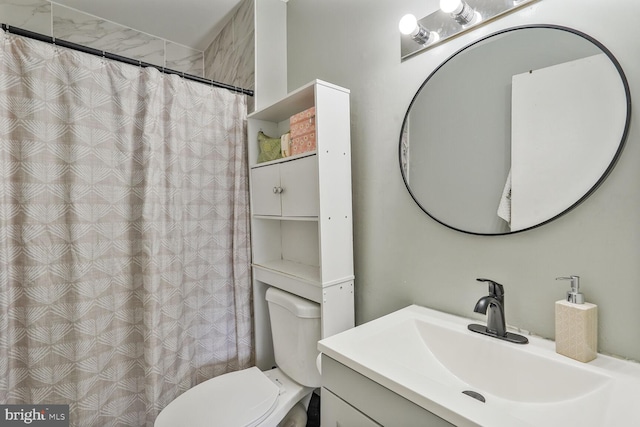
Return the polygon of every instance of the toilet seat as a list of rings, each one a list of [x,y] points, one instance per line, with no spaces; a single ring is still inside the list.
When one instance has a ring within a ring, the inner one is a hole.
[[[279,389],[267,376],[256,367],[252,367],[244,370],[225,374],[206,381],[188,390],[173,401],[161,412],[154,423],[154,427],[175,427],[179,426],[200,427],[252,427],[257,425],[270,415],[277,405]]]

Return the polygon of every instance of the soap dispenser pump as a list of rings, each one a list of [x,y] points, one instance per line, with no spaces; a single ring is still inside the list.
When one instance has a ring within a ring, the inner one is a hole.
[[[580,276],[575,276],[555,278],[558,280],[569,280],[571,284],[571,290],[567,292],[565,300],[556,301],[555,310],[556,338],[556,352],[582,362],[589,362],[597,357],[597,305],[584,302],[584,296],[580,291]]]
[[[566,301],[576,304],[584,304],[584,295],[578,291],[580,291],[580,276],[571,276],[567,277],[559,277],[555,280],[570,280],[571,291],[567,291],[567,296]]]

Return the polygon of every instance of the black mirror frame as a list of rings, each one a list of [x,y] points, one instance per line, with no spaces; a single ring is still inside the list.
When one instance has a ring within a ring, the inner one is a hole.
[[[623,150],[628,136],[631,118],[631,95],[627,78],[620,64],[611,51],[595,38],[580,31],[567,27],[548,24],[533,24],[507,28],[485,36],[463,47],[450,56],[430,73],[426,80],[421,84],[408,107],[401,126],[399,142],[399,166],[405,186],[414,201],[424,213],[437,222],[453,230],[473,235],[486,236],[501,236],[515,234],[534,229],[549,223],[571,211],[587,199],[605,180],[614,168]],[[565,31],[581,37],[591,42],[607,55],[617,70],[623,84],[627,102],[627,112],[624,129],[618,148],[609,165],[598,181],[580,198],[571,206],[559,214],[543,222],[521,230],[499,233],[482,233],[465,230],[449,225],[432,215],[418,200],[411,190],[402,164],[403,152],[403,133],[413,104],[423,88],[440,69],[460,53],[492,37],[522,29],[545,29],[543,28]]]

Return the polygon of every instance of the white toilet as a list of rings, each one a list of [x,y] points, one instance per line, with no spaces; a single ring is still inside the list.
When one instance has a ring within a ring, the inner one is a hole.
[[[320,375],[316,366],[316,359],[318,355],[317,343],[320,338],[320,305],[275,288],[269,288],[266,293],[270,315],[275,358],[278,367],[264,373],[255,367],[222,375],[206,381],[185,392],[163,409],[154,423],[154,427],[276,427],[292,411],[284,425],[295,426],[296,411],[303,411],[297,403],[310,395],[314,388],[320,387]]]

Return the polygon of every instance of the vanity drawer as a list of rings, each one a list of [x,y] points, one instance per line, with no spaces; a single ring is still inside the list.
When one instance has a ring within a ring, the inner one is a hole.
[[[327,356],[322,355],[322,383],[323,389],[322,400],[325,395],[325,389],[341,399],[345,405],[349,406],[362,413],[366,421],[375,420],[374,426],[378,425],[393,427],[450,427],[454,425],[384,387]],[[340,426],[368,426],[371,424],[344,424],[340,423]],[[333,415],[326,415],[331,420]],[[334,427],[334,425],[328,424],[329,427]],[[321,416],[325,416],[324,410]],[[323,427],[325,426],[323,417]]]
[[[326,389],[322,387],[321,396],[322,401],[321,408],[321,418],[323,427],[345,427],[349,426],[368,427],[380,427],[380,425]]]

